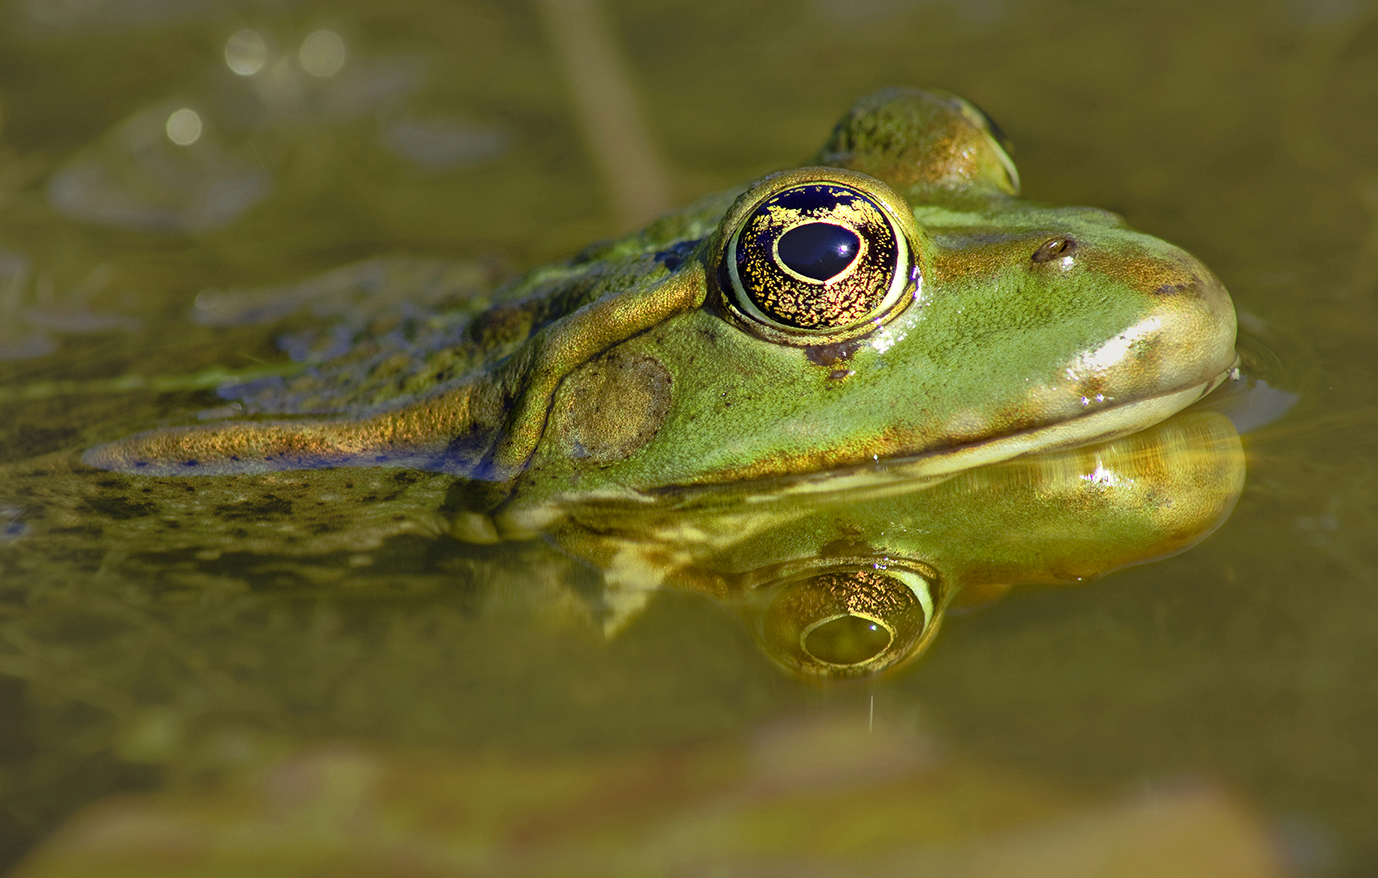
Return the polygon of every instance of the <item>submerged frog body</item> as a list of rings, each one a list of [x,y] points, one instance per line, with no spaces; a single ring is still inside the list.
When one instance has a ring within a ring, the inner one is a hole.
[[[442,507],[443,528],[462,540],[486,542],[557,532],[581,510],[586,531],[618,530],[613,542],[575,552],[603,564],[613,585],[645,589],[666,582],[674,563],[652,572],[656,553],[705,555],[685,548],[715,528],[656,522],[657,532],[638,535],[626,515],[684,506],[774,508],[772,522],[791,520],[791,497],[875,496],[1013,457],[1106,441],[1156,424],[1210,392],[1234,367],[1235,317],[1227,292],[1206,267],[1179,248],[1127,228],[1119,217],[1096,209],[1043,207],[1019,199],[1017,174],[991,121],[966,101],[941,93],[891,89],[862,100],[843,118],[811,166],[769,175],[737,195],[710,199],[618,241],[592,247],[568,263],[541,269],[463,310],[441,314],[407,337],[377,339],[283,381],[249,383],[233,391],[248,417],[147,432],[92,449],[82,459],[91,466],[145,476],[234,476],[357,467],[392,467],[453,477]],[[847,541],[850,569],[904,550],[835,516],[805,552]],[[915,559],[910,566],[927,631],[952,590],[916,586],[961,578]],[[752,582],[737,558],[732,581]],[[562,544],[581,544],[565,527]],[[729,527],[711,539],[730,544]]]

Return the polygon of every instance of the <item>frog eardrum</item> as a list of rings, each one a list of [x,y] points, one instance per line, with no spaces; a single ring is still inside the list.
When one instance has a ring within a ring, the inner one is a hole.
[[[918,233],[906,203],[884,183],[859,173],[830,168],[808,168],[768,177],[741,197],[724,222],[718,274],[726,309],[747,328],[788,343],[818,344],[822,335],[832,339],[859,335],[896,316],[915,297],[921,277],[916,257]]]

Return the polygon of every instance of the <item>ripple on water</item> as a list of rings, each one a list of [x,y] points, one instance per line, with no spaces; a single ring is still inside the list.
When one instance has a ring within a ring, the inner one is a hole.
[[[268,174],[258,165],[223,148],[215,137],[213,128],[200,114],[194,127],[185,107],[159,104],[138,111],[82,151],[52,177],[48,191],[50,202],[61,212],[76,219],[113,226],[154,231],[193,232],[217,228],[230,223],[267,194],[270,186]]]

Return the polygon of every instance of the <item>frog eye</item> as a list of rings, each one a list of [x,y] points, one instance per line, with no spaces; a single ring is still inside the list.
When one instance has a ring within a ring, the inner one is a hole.
[[[791,334],[824,335],[868,325],[894,313],[918,280],[911,244],[888,206],[857,186],[827,180],[797,183],[778,189],[751,208],[728,239],[722,257],[723,284],[738,312],[756,323]]]
[[[795,672],[808,677],[832,679],[871,675],[913,656],[936,630],[939,606],[936,576],[901,567],[866,564],[850,568],[836,568],[811,574],[782,583],[762,614],[759,632],[762,644],[773,659]]]

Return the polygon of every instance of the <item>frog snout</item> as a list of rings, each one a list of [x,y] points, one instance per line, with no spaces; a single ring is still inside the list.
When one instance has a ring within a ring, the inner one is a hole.
[[[1166,268],[1149,293],[1151,320],[1159,326],[1154,346],[1161,374],[1158,379],[1165,385],[1183,387],[1215,379],[1235,364],[1236,316],[1229,294],[1222,282],[1197,259],[1181,252]]]

